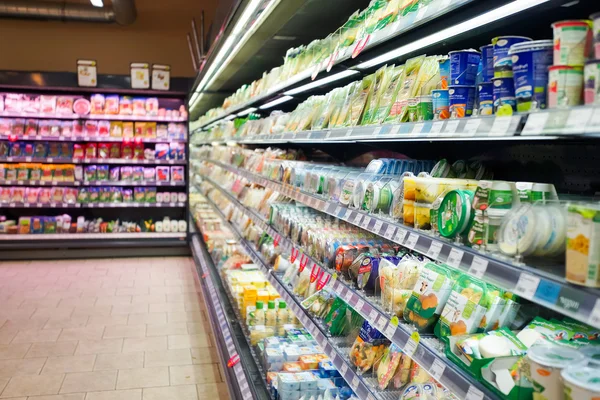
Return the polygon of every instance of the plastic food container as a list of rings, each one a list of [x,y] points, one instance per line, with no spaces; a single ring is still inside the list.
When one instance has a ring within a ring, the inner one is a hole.
[[[539,345],[530,347],[527,356],[529,361],[531,378],[534,383],[534,399],[563,400],[564,396],[563,382],[560,378],[562,369],[567,366],[579,363],[584,360],[584,355],[576,350],[565,347],[553,345]]]
[[[431,95],[423,95],[418,98],[417,110],[417,114],[416,121],[427,121],[433,119],[433,100]]]
[[[441,80],[440,83],[440,88],[443,89],[448,89],[450,80],[450,59],[448,58],[443,58],[438,61],[439,65],[440,75]]]
[[[534,255],[538,256],[551,257],[563,254],[565,247],[567,225],[567,219],[565,211],[563,207],[554,205],[548,205],[541,207],[535,207],[538,214],[536,227],[539,230]]]
[[[404,225],[410,226],[414,226],[415,210],[415,205],[414,201],[406,200],[403,203],[403,221]]]
[[[564,398],[568,398],[580,400],[593,400],[598,398],[598,393],[600,393],[600,369],[598,364],[594,363],[590,363],[589,365],[582,364],[574,366],[570,365],[566,368],[562,370],[561,375],[564,385]]]
[[[491,80],[494,76],[494,44],[490,44],[480,47],[481,52],[482,70],[482,82],[487,83],[491,82]]]
[[[449,105],[449,93],[447,89],[437,89],[432,91],[432,97],[433,119],[436,120],[442,120],[450,118]]]
[[[536,213],[534,209],[531,205],[523,205],[510,212],[504,219],[497,236],[498,240],[498,245],[501,252],[507,255],[512,256],[519,255],[526,256],[532,253],[535,249],[537,239],[536,218]]]
[[[509,53],[512,57],[514,80],[514,87],[517,104],[517,111],[522,112],[527,112],[538,109],[545,109],[547,105],[547,97],[548,67],[552,65],[553,53],[553,44],[551,40],[541,40],[537,41],[525,42],[511,46]]]
[[[479,107],[479,115],[493,115],[494,111],[493,100],[493,84],[490,82],[485,82],[478,85]]]
[[[414,214],[415,212],[414,220],[414,224],[415,228],[425,230],[431,230],[430,215],[432,205],[427,203],[422,203],[414,202]]]
[[[554,65],[573,66],[583,66],[589,57],[592,44],[592,36],[591,21],[587,20],[568,20],[556,22],[552,24],[554,40],[554,55],[553,59]]]
[[[512,58],[509,54],[509,50],[512,45],[528,41],[531,41],[531,38],[518,36],[503,36],[492,39],[492,43],[494,47],[493,53],[494,63],[494,78],[509,77],[513,77],[512,62]]]
[[[472,209],[472,201],[474,192],[466,190],[452,190],[445,195],[440,206],[438,214],[438,228],[441,235],[448,238],[452,238],[457,236],[466,231],[474,217],[474,212]]]
[[[499,209],[506,210],[510,210],[515,202],[518,201],[517,196],[516,189],[514,183],[510,182],[502,181],[493,181],[492,186],[489,193],[489,208]]]
[[[403,177],[404,187],[404,200],[415,200],[416,196],[416,184],[415,180],[416,178],[415,176],[411,174],[410,176],[405,176]]]
[[[596,205],[588,204],[570,204],[568,207],[567,219],[568,223],[567,238],[566,263],[566,280],[575,284],[591,287],[600,287],[600,270],[599,251],[598,246],[593,244],[600,240],[600,209]]]
[[[447,187],[446,183],[447,179],[441,179],[429,177],[416,177],[415,180],[416,189],[415,194],[415,198],[417,202],[430,204],[441,194],[445,191]]]
[[[550,66],[549,71],[548,96],[548,108],[567,107],[574,106],[583,104],[583,84],[584,76],[582,67],[564,66]]]
[[[449,90],[450,102],[450,113],[451,117],[456,118],[470,117],[473,112],[473,108],[476,92],[476,86],[450,86]]]
[[[499,108],[505,105],[509,105],[513,110],[516,110],[516,101],[514,83],[514,78],[503,77],[501,78],[495,78],[492,80],[493,84],[493,96],[494,112],[497,112]]]
[[[593,36],[594,56],[596,59],[600,59],[600,12],[593,14],[590,17],[593,23],[593,30],[592,34]]]
[[[584,101],[586,105],[596,105],[600,104],[600,60],[591,60],[586,62],[584,70]]]
[[[479,64],[481,59],[481,55],[478,51],[470,49],[470,50],[449,51],[450,63],[450,85],[466,85],[470,86],[475,85]]]

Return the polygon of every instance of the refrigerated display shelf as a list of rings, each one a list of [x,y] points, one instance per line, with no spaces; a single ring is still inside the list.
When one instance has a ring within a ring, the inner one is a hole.
[[[600,290],[569,284],[561,274],[565,265],[554,264],[530,266],[499,255],[482,252],[424,231],[409,227],[381,216],[367,214],[361,211],[348,208],[338,203],[326,201],[318,196],[304,192],[296,187],[267,179],[251,172],[212,160],[206,160],[256,183],[279,192],[299,202],[352,224],[424,255],[433,260],[447,264],[516,294],[535,303],[600,329]]]
[[[149,207],[156,208],[182,208],[186,207],[186,203],[182,202],[145,203],[134,202],[126,203],[66,203],[62,202],[52,203],[33,203],[11,202],[9,203],[3,203],[0,208],[151,208]]]
[[[33,136],[23,135],[20,136],[10,135],[4,137],[0,137],[0,139],[7,139],[13,141],[18,140],[41,141],[55,141],[78,142],[127,142],[152,143],[187,142],[187,139],[171,138],[166,137],[162,138],[122,137],[83,136],[72,137],[58,136],[45,136],[37,135]]]
[[[187,233],[183,232],[164,232],[160,233],[156,232],[133,232],[131,233],[89,233],[39,234],[0,234],[0,241],[17,241],[40,240],[66,240],[115,239],[145,239],[143,238],[154,239],[181,238],[186,238]]]
[[[408,345],[412,350],[409,356],[432,375],[438,381],[460,398],[465,398],[469,395],[473,399],[498,399],[495,395],[462,371],[450,361],[438,349],[443,349],[443,344],[433,337],[423,338],[423,342],[415,343],[411,336],[414,330],[411,326],[403,323],[394,324],[388,314],[381,310],[380,306],[363,292],[356,289],[351,285],[337,278],[337,274],[322,265],[311,257],[305,254],[303,249],[279,233],[265,222],[264,218],[254,211],[242,205],[239,201],[213,181],[202,177],[228,198],[231,203],[250,218],[258,226],[270,235],[279,246],[286,250],[295,252],[296,258],[300,257],[300,263],[309,266],[315,265],[322,269],[329,277],[330,285],[334,292],[359,313],[395,344],[406,350]],[[275,274],[269,274],[269,280],[279,291],[279,287],[285,288],[288,298],[292,298],[297,307],[292,309],[303,323],[311,318],[304,310],[297,312],[300,302],[295,297],[287,286],[281,282]],[[259,254],[250,246],[227,220],[219,210],[218,213],[237,235],[253,259],[261,268],[266,275],[271,270]],[[209,201],[215,210],[219,208]],[[317,339],[321,347],[325,346]],[[330,340],[324,337],[323,342]],[[372,392],[377,390],[370,388]]]
[[[123,159],[88,158],[81,159],[67,158],[39,157],[12,157],[0,157],[0,162],[25,162],[48,163],[88,164],[98,163],[103,164],[137,164],[160,165],[186,165],[188,160],[155,160]]]
[[[249,371],[245,357],[238,338],[239,328],[234,329],[234,323],[229,320],[226,309],[232,310],[230,302],[228,307],[224,304],[229,301],[217,288],[220,284],[214,280],[216,268],[203,242],[200,235],[194,234],[190,243],[193,256],[198,269],[199,281],[203,288],[201,292],[208,310],[209,320],[217,342],[221,346],[217,346],[223,367],[228,379],[226,380],[230,389],[231,394],[239,395],[242,399],[255,398],[260,398],[258,393],[253,393],[249,383]],[[240,356],[240,361],[232,367],[228,366],[229,361]],[[267,392],[265,387],[263,392]]]
[[[187,122],[187,116],[183,117],[150,116],[132,115],[108,114],[97,114],[79,115],[77,114],[39,113],[17,112],[11,111],[0,111],[0,117],[17,118],[33,118],[46,119],[91,120],[131,121],[150,122]]]
[[[486,116],[447,120],[364,126],[282,133],[241,138],[225,138],[213,140],[209,139],[197,141],[192,140],[192,144],[201,144],[234,142],[246,144],[308,143],[337,142],[411,141],[485,140],[550,140],[570,138],[598,138],[600,134],[600,107],[583,106],[559,110],[544,110],[529,114],[518,114],[510,117]]]
[[[185,182],[165,182],[147,181],[143,182],[127,181],[123,182],[123,181],[112,182],[112,181],[85,182],[77,181],[73,182],[53,181],[22,180],[8,181],[0,181],[0,186],[70,186],[74,187],[85,186],[129,186],[133,187],[142,186],[157,186],[161,187],[168,186],[172,187],[181,186],[186,186]]]

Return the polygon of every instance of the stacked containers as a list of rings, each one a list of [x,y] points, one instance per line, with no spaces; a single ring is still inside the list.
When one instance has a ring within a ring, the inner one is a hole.
[[[546,90],[548,79],[548,68],[552,65],[553,51],[553,44],[552,40],[541,40],[537,41],[522,42],[511,46],[509,52],[512,59],[512,65],[517,112],[528,112],[547,108],[547,95]]]
[[[481,53],[472,49],[467,50],[453,51],[449,53],[450,59],[450,83],[449,88],[450,110],[450,117],[455,118],[470,117],[473,113],[473,108],[475,101],[476,78],[481,57]]]
[[[433,120],[441,120],[450,118],[449,103],[450,105],[449,93],[448,86],[449,88],[450,72],[450,59],[446,57],[438,60],[439,65],[440,81],[440,88],[432,90]]]
[[[478,93],[479,115],[491,115],[494,113],[493,102],[493,91],[492,80],[494,77],[494,46],[490,44],[481,47],[482,61],[481,82],[478,86]]]
[[[492,80],[493,88],[493,96],[494,114],[501,110],[506,110],[507,113],[511,113],[517,109],[517,103],[515,93],[515,89],[512,57],[509,53],[510,47],[518,43],[531,42],[530,38],[518,36],[503,36],[492,39],[493,46],[494,76]]]
[[[563,106],[574,106],[583,104],[583,86],[584,76],[583,67],[590,54],[592,40],[591,20],[569,20],[552,23],[554,39],[554,65],[549,68],[548,101],[549,109]]]
[[[595,59],[587,61],[585,65],[584,76],[585,74],[584,88],[584,100],[586,105],[591,104],[596,105],[600,105],[600,12],[591,15],[590,17],[593,22],[593,35],[594,55]]]

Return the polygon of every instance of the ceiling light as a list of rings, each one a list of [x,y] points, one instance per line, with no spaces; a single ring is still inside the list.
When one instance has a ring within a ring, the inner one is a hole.
[[[356,66],[359,69],[365,69],[382,64],[391,60],[445,40],[458,35],[507,17],[522,11],[544,3],[550,0],[517,0],[505,5],[443,30],[381,55]]]
[[[285,96],[265,104],[259,107],[261,109],[266,109],[271,108],[275,106],[286,102],[293,99],[293,97],[289,96]]]
[[[253,107],[251,107],[247,109],[242,111],[243,112],[238,113],[237,116],[244,116],[249,114],[257,110],[257,108]]]
[[[320,87],[332,82],[360,73],[355,70],[346,70],[341,72],[327,77],[310,83],[288,91],[283,94],[286,95],[293,95],[304,92],[310,90],[314,88]]]
[[[95,7],[100,7],[100,8],[104,6],[103,1],[104,0],[90,0],[92,5]]]

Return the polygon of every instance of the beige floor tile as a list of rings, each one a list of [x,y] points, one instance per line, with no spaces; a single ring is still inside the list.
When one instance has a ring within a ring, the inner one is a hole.
[[[127,325],[128,317],[127,315],[111,315],[107,316],[90,316],[86,326],[106,326],[123,325]]]
[[[87,392],[109,390],[114,390],[116,385],[117,371],[97,371],[95,372],[67,373],[61,388],[60,389],[60,393],[70,393]]]
[[[51,395],[58,393],[64,378],[64,374],[57,374],[55,375],[50,374],[46,375],[31,375],[17,376],[12,378],[2,393],[2,398],[6,398],[22,396]]]
[[[138,368],[142,368],[144,365],[144,352],[139,352],[137,353],[107,354],[98,354],[96,358],[96,362],[94,366],[94,371],[105,370],[114,370]]]
[[[60,299],[51,298],[43,297],[44,298],[26,299],[21,303],[20,307],[28,307],[45,308],[49,308],[51,307],[56,308],[59,303]]]
[[[174,366],[169,367],[170,371],[171,385],[200,384],[214,382],[221,382],[222,380],[220,373],[216,367],[216,365],[208,364],[204,364],[202,365]]]
[[[49,342],[55,342],[61,333],[61,329],[46,329],[42,330],[36,329],[31,329],[29,330],[23,330],[19,331],[12,341],[11,343],[26,343]]]
[[[135,296],[140,295],[147,295],[149,294],[149,290],[147,286],[138,287],[134,286],[135,287],[117,288],[116,291],[116,295],[120,296],[121,295],[130,295]]]
[[[119,305],[112,306],[112,310],[111,315],[122,315],[127,314],[144,313],[148,313],[148,303],[142,304]]]
[[[0,344],[9,344],[17,334],[19,330],[18,328],[14,327],[4,327],[0,328]]]
[[[117,390],[113,391],[91,392],[87,393],[86,400],[142,400],[142,389],[132,389],[130,390]]]
[[[38,317],[36,318],[17,318],[7,319],[5,323],[3,324],[3,328],[15,327],[20,330],[36,330],[43,329],[47,323],[50,317]]]
[[[86,393],[76,393],[74,394],[64,394],[44,396],[33,396],[28,398],[28,400],[83,400],[85,399]]]
[[[32,318],[46,317],[51,318],[49,317],[58,318],[70,318],[72,315],[75,307],[67,307],[63,308],[39,308],[35,311],[31,317]]]
[[[0,395],[8,383],[10,379],[11,378],[0,378]]]
[[[119,325],[109,326],[105,327],[103,338],[105,339],[120,338],[144,338],[146,335],[146,324],[139,324],[135,325],[131,325]],[[144,315],[149,315],[147,314],[141,314]]]
[[[76,317],[62,318],[50,318],[43,328],[46,329],[57,329],[74,328],[85,327],[88,321],[89,316],[74,316]]]
[[[193,293],[198,291],[194,286],[155,286],[150,288],[150,294],[166,294],[187,293]]]
[[[178,349],[200,347],[208,347],[211,345],[209,336],[206,334],[196,334],[192,335],[168,335],[168,349]]]
[[[98,297],[97,302],[94,304],[98,306],[109,305],[130,305],[132,296],[126,295],[121,295],[123,296],[102,297]]]
[[[195,385],[181,385],[179,386],[175,386],[155,388],[149,388],[143,390],[143,400],[198,400],[198,397]]]
[[[199,400],[228,400],[233,397],[230,397],[226,383],[208,383],[206,384],[200,384],[196,385],[199,397]]]
[[[155,304],[150,304],[149,310],[151,313],[168,312],[181,312],[185,311],[185,304],[183,303],[157,303]]]
[[[135,352],[146,351],[158,351],[167,350],[167,339],[166,335],[161,337],[153,337],[141,339],[135,338],[128,338],[124,339],[123,349],[123,353]]]
[[[94,307],[87,306],[75,307],[72,316],[106,316],[111,315],[112,309],[112,305],[107,305],[103,306],[92,306]]]
[[[0,360],[13,359],[22,359],[25,355],[31,346],[31,344],[27,344],[22,344],[0,345]]]
[[[85,354],[102,354],[121,353],[123,346],[123,339],[103,339],[99,340],[80,340],[75,353],[76,355]]]
[[[46,362],[42,370],[42,374],[52,373],[56,374],[60,373],[79,372],[83,372],[92,371],[96,357],[96,355],[79,355],[75,356],[69,356],[49,357]]]
[[[188,329],[188,325],[184,322],[171,322],[173,323],[155,324],[147,324],[146,335],[147,337],[156,336],[179,335],[183,335],[189,333]]]
[[[166,295],[162,294],[148,295],[150,294],[145,294],[141,295],[134,295],[132,298],[132,304],[142,304],[146,303],[149,304],[166,303]]]
[[[208,332],[211,330],[210,326],[208,322],[187,322],[187,333],[190,334],[195,334]]]
[[[217,351],[216,347],[206,347],[204,348],[192,348],[190,349],[192,357],[193,364],[218,364],[220,361]]]
[[[189,312],[182,311],[178,312],[168,312],[168,322],[204,322],[204,318],[201,312],[193,311]]]
[[[7,378],[23,375],[28,375],[39,374],[46,361],[46,358],[36,358],[34,359],[28,359],[6,360],[0,360],[0,377]]]
[[[96,304],[97,298],[96,296],[86,296],[82,297],[69,297],[61,299],[58,305],[59,308],[66,307],[92,307]]]
[[[88,340],[97,340],[101,339],[105,328],[102,326],[93,326],[91,327],[67,328],[62,330],[62,332],[58,338],[58,341]]]
[[[150,351],[145,352],[145,356],[144,367],[148,368],[149,367],[170,366],[181,365],[192,365],[192,359],[191,354],[189,349],[175,349],[177,350],[155,351]]]
[[[167,322],[167,316],[166,312],[161,313],[158,312],[156,313],[129,314],[128,325],[143,324],[163,324]]]
[[[76,341],[69,342],[60,342],[38,343],[33,343],[24,358],[48,357],[53,356],[62,356],[73,355],[77,346],[78,342]]]
[[[117,389],[126,389],[151,387],[168,386],[169,384],[169,369],[166,367],[155,367],[153,368],[140,368],[119,370],[117,384]]]

